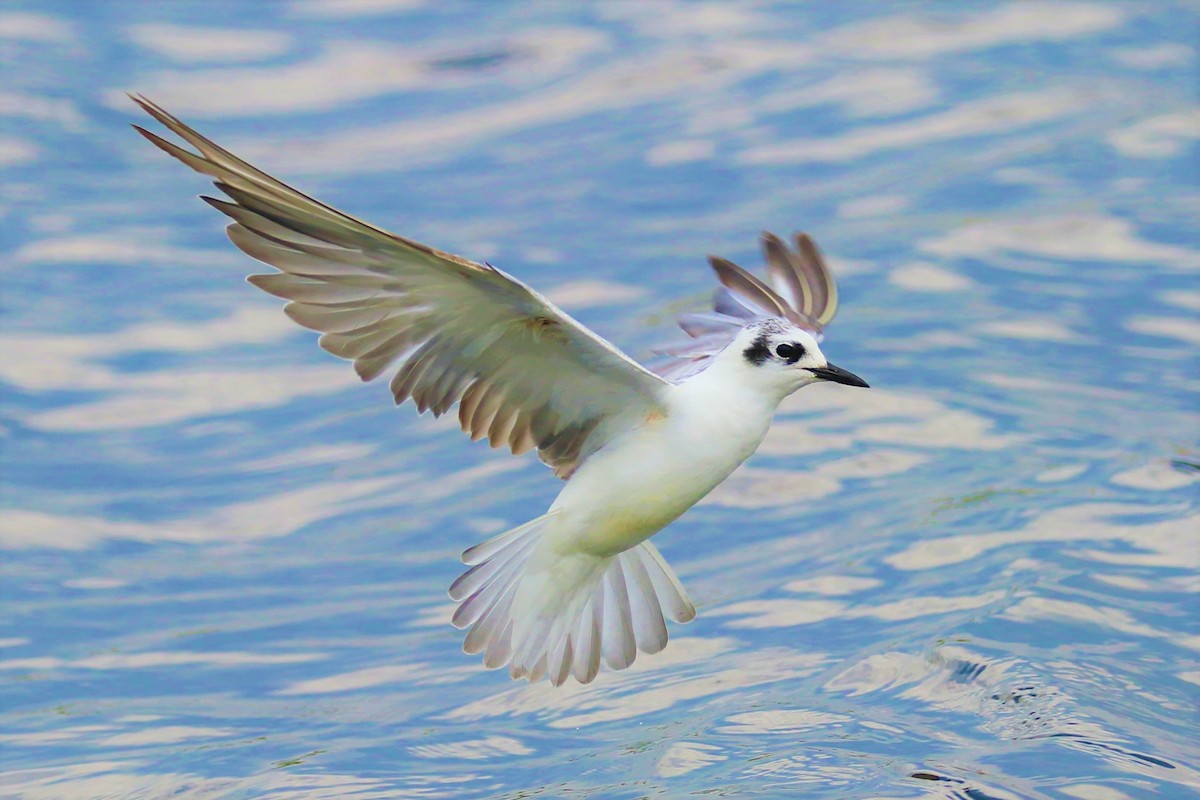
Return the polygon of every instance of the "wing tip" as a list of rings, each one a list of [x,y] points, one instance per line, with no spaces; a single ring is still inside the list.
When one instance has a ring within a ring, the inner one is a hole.
[[[177,124],[177,120],[158,105],[145,96],[140,93],[126,91],[125,94],[135,103],[147,113],[169,128],[175,130],[175,126],[173,122]]]
[[[150,142],[160,149],[169,152],[166,147],[168,143],[161,137],[136,123],[130,123],[131,127]]]

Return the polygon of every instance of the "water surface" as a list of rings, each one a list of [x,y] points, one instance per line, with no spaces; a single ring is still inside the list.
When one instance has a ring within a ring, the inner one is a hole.
[[[0,14],[3,321],[0,392],[4,503],[0,523],[0,798],[675,797],[698,793],[760,797],[1123,798],[1196,796],[1200,783],[1196,704],[1200,673],[1199,362],[1196,7],[1182,3],[699,5],[678,3],[472,4],[314,0],[284,4],[10,2]],[[150,148],[126,126],[140,117],[120,92],[137,89],[265,168],[355,215],[518,274],[639,358],[670,338],[673,313],[702,306],[711,287],[706,252],[756,267],[758,231],[811,231],[837,268],[844,304],[824,350],[876,388],[812,387],[789,399],[759,456],[657,540],[701,610],[662,653],[585,687],[516,684],[462,654],[445,593],[464,547],[542,512],[560,486],[543,466],[468,443],[453,424],[392,407],[384,386],[363,384],[240,278],[255,266],[225,242],[217,215],[193,198],[207,183]]]

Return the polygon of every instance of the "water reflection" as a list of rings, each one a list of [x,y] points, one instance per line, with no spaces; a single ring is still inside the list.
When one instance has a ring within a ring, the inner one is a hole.
[[[1003,267],[1014,263],[999,256],[1012,253],[1052,260],[1151,263],[1159,270],[1172,268],[1190,270],[1200,268],[1200,251],[1187,247],[1156,242],[1139,236],[1135,225],[1127,219],[1106,215],[1096,214],[991,220],[969,223],[948,234],[921,243],[921,250],[944,257],[988,259],[990,263]],[[1058,270],[1065,270],[1069,266],[1064,264]]]
[[[1115,552],[1085,551],[1088,558],[1107,562],[1189,568],[1200,566],[1200,515],[1174,516],[1180,511],[1179,507],[1107,503],[1087,503],[1047,511],[1020,529],[942,538],[917,543],[886,559],[890,565],[903,570],[930,569],[969,560],[995,548],[1030,542],[1123,541],[1139,552]],[[1157,515],[1173,515],[1161,520],[1128,524],[1124,520],[1152,518]]]
[[[1198,659],[1197,368],[1196,137],[1194,10],[1176,4],[1028,3],[886,7],[655,3],[457,7],[411,0],[298,0],[250,9],[166,3],[131,18],[116,6],[85,15],[65,5],[0,11],[0,156],[5,266],[0,364],[3,507],[0,511],[0,795],[18,797],[447,797],[732,794],[1109,800],[1200,791],[1194,730]],[[814,386],[791,399],[756,459],[661,538],[702,612],[660,655],[585,688],[513,684],[462,656],[444,595],[460,549],[525,518],[557,489],[538,465],[463,443],[453,420],[422,420],[320,353],[275,307],[239,283],[250,267],[190,196],[200,184],[167,167],[128,132],[127,88],[146,92],[263,165],[366,218],[511,270],[639,357],[665,338],[674,311],[704,304],[707,251],[752,265],[758,229],[811,229],[829,250],[846,300],[826,347],[879,388],[852,395]]]
[[[452,710],[445,717],[451,720],[475,720],[499,716],[538,715],[550,728],[575,728],[654,714],[677,704],[717,694],[810,674],[824,661],[824,655],[775,649],[737,653],[737,641],[725,638],[684,637],[676,639],[660,658],[641,660],[628,670],[613,674],[592,690],[574,685],[554,689],[544,684],[508,690]],[[724,655],[716,669],[709,668],[708,661],[718,655]]]

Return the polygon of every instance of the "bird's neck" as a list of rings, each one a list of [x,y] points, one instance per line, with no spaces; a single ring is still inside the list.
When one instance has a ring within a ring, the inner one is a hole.
[[[740,363],[716,359],[708,368],[679,385],[679,392],[690,406],[726,424],[756,430],[760,427],[764,434],[782,400],[790,393],[785,388],[766,383]]]

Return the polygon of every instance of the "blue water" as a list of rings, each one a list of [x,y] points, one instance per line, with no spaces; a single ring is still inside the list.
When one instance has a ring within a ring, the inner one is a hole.
[[[46,1],[0,8],[3,509],[0,513],[0,798],[681,797],[1171,798],[1200,796],[1197,696],[1200,691],[1200,416],[1200,275],[1196,5],[1185,3],[928,4],[438,3],[76,3]],[[208,184],[141,141],[127,123],[146,123],[122,91],[139,90],[224,144],[326,201],[406,235],[513,271],[638,358],[672,338],[672,314],[703,305],[711,286],[707,252],[756,267],[758,231],[811,231],[838,270],[844,303],[824,350],[876,388],[811,387],[789,399],[761,452],[715,494],[655,539],[700,607],[663,653],[585,687],[516,684],[462,654],[445,593],[463,548],[541,512],[560,486],[542,465],[469,444],[453,424],[392,407],[385,387],[363,384],[240,278],[257,267],[225,242],[217,215],[192,197]]]

